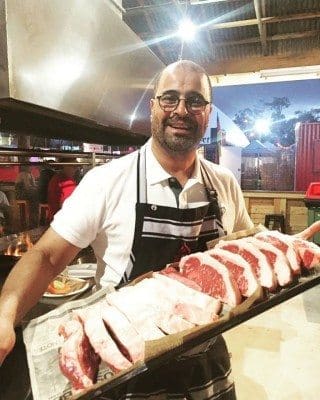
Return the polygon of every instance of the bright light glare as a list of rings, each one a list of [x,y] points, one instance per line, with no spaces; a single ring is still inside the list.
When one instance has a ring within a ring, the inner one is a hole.
[[[265,134],[265,133],[269,132],[270,122],[269,120],[265,119],[257,119],[255,123],[254,127],[257,132],[261,134]]]
[[[191,41],[194,39],[197,28],[196,27],[190,20],[186,19],[182,21],[181,22],[179,26],[178,34],[184,42],[185,41]]]
[[[130,115],[130,119],[129,128],[131,129],[133,124],[137,117],[136,113],[134,112]]]

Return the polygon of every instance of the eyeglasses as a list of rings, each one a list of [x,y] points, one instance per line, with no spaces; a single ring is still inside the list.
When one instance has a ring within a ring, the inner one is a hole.
[[[193,95],[189,97],[185,98],[181,98],[176,94],[171,94],[167,93],[155,97],[158,99],[159,105],[163,111],[167,112],[171,112],[176,110],[181,100],[185,100],[185,106],[188,112],[192,114],[200,114],[210,102],[206,101],[201,95]]]

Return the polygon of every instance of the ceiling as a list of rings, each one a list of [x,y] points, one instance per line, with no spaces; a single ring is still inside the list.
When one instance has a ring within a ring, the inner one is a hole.
[[[151,49],[166,65],[181,58],[190,59],[204,66],[211,76],[223,76],[227,74],[252,73],[263,70],[320,65],[320,5],[320,0],[122,0],[122,6],[124,10],[123,19],[138,36],[149,45]],[[195,25],[200,26],[195,41],[182,43],[179,37],[175,36],[180,20],[187,16]],[[320,77],[320,66],[315,77]]]

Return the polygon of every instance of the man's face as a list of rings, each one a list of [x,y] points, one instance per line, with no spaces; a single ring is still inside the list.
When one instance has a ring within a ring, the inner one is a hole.
[[[158,99],[151,99],[151,131],[154,138],[167,152],[174,154],[184,154],[196,149],[205,132],[208,122],[211,109],[210,105],[205,106],[199,114],[193,114],[187,111],[185,101],[180,101],[177,107],[174,111],[165,111],[160,107]],[[201,96],[208,102],[210,97],[208,81],[205,75],[182,67],[177,67],[170,70],[166,70],[163,74],[160,80],[157,91],[156,97],[167,93],[176,95],[180,98],[190,98],[190,96]]]

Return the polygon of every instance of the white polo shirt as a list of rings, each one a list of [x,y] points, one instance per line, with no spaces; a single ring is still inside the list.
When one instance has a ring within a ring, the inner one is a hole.
[[[62,208],[55,216],[51,226],[63,238],[78,247],[83,248],[91,244],[96,254],[98,267],[96,280],[103,285],[111,284],[115,285],[120,282],[128,264],[134,236],[135,222],[135,208],[137,197],[137,159],[138,151],[130,154],[93,169],[86,174],[71,196],[64,203]],[[239,230],[251,228],[253,225],[246,211],[241,190],[233,174],[225,168],[204,160],[206,166],[218,196],[219,203],[225,210],[222,218],[224,229],[229,233]],[[146,170],[147,202],[153,204],[172,207],[176,207],[176,199],[167,179],[171,176],[163,169],[153,154],[150,140],[145,144],[146,154]],[[200,171],[199,159],[197,157],[194,174],[188,181],[179,196],[179,208],[192,208],[207,204],[207,197]]]

